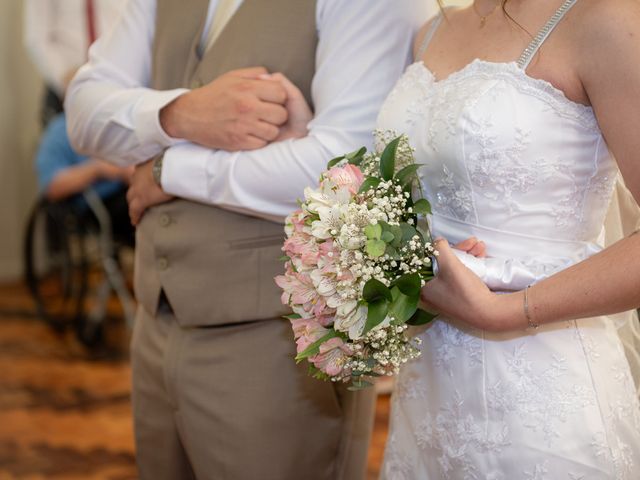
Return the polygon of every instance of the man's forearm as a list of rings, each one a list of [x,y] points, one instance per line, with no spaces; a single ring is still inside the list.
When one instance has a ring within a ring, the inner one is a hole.
[[[310,136],[303,139],[274,143],[260,150],[236,152],[214,151],[191,144],[183,144],[168,149],[163,156],[162,187],[169,194],[199,202],[214,205],[242,213],[280,222],[297,207],[297,200],[302,197],[305,186],[317,184],[319,175],[331,157],[351,149],[352,145],[325,142],[320,137]],[[369,134],[362,132],[361,141],[369,141]]]

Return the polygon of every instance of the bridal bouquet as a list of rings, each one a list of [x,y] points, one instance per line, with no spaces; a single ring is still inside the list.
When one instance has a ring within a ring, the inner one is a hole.
[[[430,204],[424,199],[414,200],[412,193],[418,167],[414,162],[413,151],[404,135],[387,143],[383,137],[381,152],[367,152],[365,148],[332,160],[321,177],[319,187],[306,189],[301,207],[287,218],[285,230],[287,238],[284,244],[285,273],[274,280],[283,289],[282,302],[291,307],[294,313],[287,317],[291,322],[297,345],[296,361],[308,360],[312,375],[321,379],[351,383],[353,389],[370,386],[372,377],[396,374],[403,363],[419,356],[418,341],[407,336],[408,325],[419,325],[429,322],[434,317],[418,308],[421,287],[433,277],[432,256],[436,255],[427,232],[418,226],[418,218],[430,212]]]

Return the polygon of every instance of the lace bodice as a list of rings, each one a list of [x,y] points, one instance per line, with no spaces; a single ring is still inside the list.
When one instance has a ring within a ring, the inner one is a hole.
[[[515,63],[493,63],[478,60],[438,82],[421,61],[411,65],[386,101],[379,115],[378,128],[398,131],[399,125],[412,141],[418,161],[424,164],[421,175],[425,195],[432,201],[434,214],[462,221],[527,235],[593,242],[598,238],[613,187],[617,169],[603,138],[591,108],[568,100],[563,93],[544,80],[530,78]]]
[[[487,277],[487,267],[502,278],[484,278],[494,288],[508,288],[504,281],[505,269],[527,270],[514,285],[510,275],[511,288],[520,288],[598,250],[597,244],[617,172],[617,167],[608,149],[591,108],[572,101],[547,81],[528,76],[516,63],[496,63],[476,60],[443,80],[437,80],[421,61],[408,68],[382,107],[378,120],[378,129],[407,134],[416,152],[417,162],[424,164],[420,171],[423,193],[431,201],[434,214],[432,225],[435,235],[443,235],[453,242],[475,235],[487,242],[488,254],[493,257],[488,264],[468,258],[462,260],[482,277]],[[491,241],[495,233],[508,239],[504,241]]]

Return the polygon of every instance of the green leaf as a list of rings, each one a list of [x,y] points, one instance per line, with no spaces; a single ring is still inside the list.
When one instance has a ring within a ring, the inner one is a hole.
[[[379,224],[369,224],[364,228],[364,232],[368,239],[380,239],[382,234],[382,226]]]
[[[396,248],[400,247],[402,243],[403,233],[401,227],[394,225],[393,226],[389,226],[389,230],[394,236],[394,242],[393,240],[392,245],[395,249]]]
[[[351,385],[347,388],[347,390],[356,392],[364,389],[373,386],[373,383],[360,379],[356,380],[353,380]]]
[[[313,363],[309,363],[308,366],[308,374],[312,377],[320,380],[329,381],[331,377],[324,372],[323,372],[312,364]]]
[[[354,165],[359,166],[362,162],[365,154],[367,150],[366,147],[361,147],[360,149],[350,153],[345,156],[345,157],[348,161],[348,163]]]
[[[327,341],[340,335],[334,330],[331,331],[308,347],[302,352],[298,354],[295,358],[296,362],[299,362],[305,359],[315,355],[319,353],[320,346]]]
[[[417,178],[416,173],[423,164],[412,164],[405,167],[395,174],[395,179],[399,182],[401,186],[405,187],[405,186],[409,185]]]
[[[288,320],[293,320],[302,318],[301,315],[294,313],[290,314],[282,317]]]
[[[384,299],[392,302],[392,296],[391,292],[388,287],[378,280],[375,279],[368,280],[363,289],[363,299],[369,303],[374,302],[380,299]]]
[[[389,315],[393,317],[396,324],[403,324],[409,320],[414,314],[416,312],[419,298],[419,294],[417,295],[409,296],[402,293],[398,287],[394,287],[391,289],[393,300],[389,307]]]
[[[395,168],[395,159],[397,150],[401,137],[398,137],[389,143],[385,148],[381,156],[380,167],[380,172],[383,179],[387,181],[392,179],[394,174]]]
[[[284,262],[289,261],[292,259],[288,256],[286,255],[279,257],[279,261],[283,261]]]
[[[422,309],[418,309],[410,319],[406,323],[409,325],[415,326],[424,325],[430,323],[437,315],[433,314]]]
[[[395,238],[393,234],[389,231],[385,231],[382,233],[381,240],[384,241],[386,243],[391,243],[393,242]]]
[[[364,327],[363,334],[367,333],[380,324],[384,321],[387,315],[389,306],[388,301],[384,298],[380,298],[368,304],[368,309],[367,320]]]
[[[361,157],[365,154],[367,150],[366,147],[361,147],[361,148],[357,150],[347,154],[343,157],[349,160],[355,159],[359,157]]]
[[[335,166],[343,160],[344,160],[346,156],[342,155],[344,156],[337,157],[329,161],[327,165],[327,169],[330,169]]]
[[[389,256],[390,259],[395,260],[399,260],[402,258],[398,253],[397,249],[392,245],[387,245],[386,249],[385,250],[385,254]]]
[[[365,193],[369,191],[370,189],[374,189],[377,188],[381,181],[382,180],[376,177],[367,177],[362,183],[358,193]]]
[[[414,204],[413,209],[414,213],[421,215],[431,214],[431,205],[425,198],[417,200]]]
[[[364,158],[363,156],[359,156],[348,160],[348,163],[352,165],[359,166],[360,166]]]
[[[371,239],[367,241],[365,249],[367,253],[370,258],[378,258],[384,255],[386,248],[386,244],[383,240],[379,239]]]
[[[403,294],[410,296],[419,296],[421,288],[421,279],[419,273],[413,273],[411,274],[406,274],[397,279],[394,283],[399,289]]]
[[[418,235],[418,231],[412,226],[406,223],[402,223],[401,222],[400,227],[402,231],[402,242],[404,243],[410,241],[414,236]]]

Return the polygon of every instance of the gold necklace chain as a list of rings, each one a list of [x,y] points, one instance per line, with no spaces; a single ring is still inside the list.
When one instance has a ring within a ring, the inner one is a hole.
[[[480,18],[480,28],[483,28],[485,25],[488,17],[492,15],[498,7],[499,1],[496,1],[495,5],[491,11],[484,15],[481,14],[478,9],[476,3],[476,1],[474,0],[473,4],[473,8],[475,12]]]

